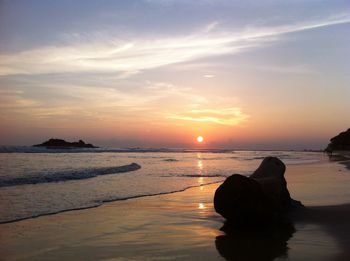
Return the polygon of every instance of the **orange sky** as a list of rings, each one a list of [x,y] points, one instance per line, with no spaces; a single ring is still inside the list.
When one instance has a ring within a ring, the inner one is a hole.
[[[263,10],[256,2],[246,6],[234,1],[191,3],[168,1],[140,1],[138,6],[113,2],[93,6],[77,2],[73,3],[40,4],[40,9],[29,8],[29,4],[9,1],[2,4],[0,24],[12,25],[0,28],[0,145],[32,145],[52,137],[72,140],[83,139],[101,146],[136,147],[207,147],[251,149],[323,149],[331,137],[350,127],[349,78],[350,60],[349,37],[350,7],[337,0],[326,5],[286,1],[284,5],[268,2]],[[206,138],[202,145],[196,142],[198,134]],[[79,8],[79,15],[70,11]]]

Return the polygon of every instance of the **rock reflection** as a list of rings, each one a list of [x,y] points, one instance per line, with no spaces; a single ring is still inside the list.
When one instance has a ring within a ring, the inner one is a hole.
[[[239,261],[252,260],[267,261],[272,260],[278,257],[286,257],[288,250],[287,242],[293,235],[295,231],[294,225],[290,223],[282,223],[261,227],[249,227],[247,226],[243,227],[231,226],[226,223],[221,229],[226,234],[218,236],[215,241],[216,247],[220,255],[227,260],[241,260]]]

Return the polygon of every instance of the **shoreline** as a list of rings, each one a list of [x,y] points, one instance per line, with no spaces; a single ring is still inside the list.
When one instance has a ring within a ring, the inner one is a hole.
[[[103,201],[97,205],[78,208],[68,209],[50,213],[40,214],[34,216],[22,218],[17,219],[8,221],[0,221],[0,225],[5,224],[13,223],[27,220],[39,218],[41,217],[55,215],[67,212],[86,210],[96,208],[103,206],[107,204],[112,204],[120,201],[124,201],[142,198],[153,197],[157,196],[166,195],[183,192],[192,188],[195,188],[203,186],[209,186],[215,184],[223,182],[221,181],[216,181],[218,182],[213,182],[200,185],[190,186],[183,189],[178,190],[169,192],[158,193],[156,194],[142,195],[125,198],[106,200]]]
[[[162,195],[166,195],[185,191],[189,189],[197,187],[206,186],[213,184],[221,183],[223,181],[216,181],[218,182],[213,182],[207,183],[200,185],[191,186],[181,189],[173,191],[168,192],[164,192],[146,195],[140,195],[126,198],[122,198],[107,200],[105,200],[95,205],[88,206],[69,209],[66,209],[59,211],[48,213],[40,214],[32,216],[6,221],[0,221],[0,225],[18,222],[30,219],[41,218],[39,217],[54,215],[67,212],[83,210],[100,207],[106,204],[109,204],[115,202],[135,199],[140,198],[157,196]],[[288,167],[293,166],[300,166],[315,165],[323,163],[330,162],[327,160],[323,160],[319,161],[311,162],[295,163],[288,165]],[[350,159],[345,161],[342,157],[342,161],[337,160],[333,161],[338,163],[343,164],[350,170]]]
[[[350,251],[346,247],[350,242],[350,237],[346,233],[350,228],[346,221],[350,219],[350,207],[347,189],[350,182],[350,172],[345,166],[336,162],[326,162],[316,164],[288,165],[286,177],[292,197],[303,202],[307,207],[305,211],[292,216],[293,226],[276,227],[261,231],[236,231],[232,234],[220,230],[224,224],[224,219],[214,212],[212,200],[214,192],[219,183],[191,188],[181,192],[110,202],[94,208],[64,212],[0,225],[0,257],[6,260],[46,260],[49,256],[51,260],[89,260],[118,258],[124,260],[235,260],[250,260],[243,258],[252,257],[249,253],[260,260],[271,260],[275,258],[286,256],[286,260],[347,260]]]
[[[136,199],[141,198],[153,197],[156,196],[172,194],[176,193],[183,192],[189,189],[204,186],[209,186],[209,185],[221,183],[223,181],[215,181],[217,182],[212,182],[199,185],[190,186],[185,188],[173,191],[168,192],[164,192],[146,195],[138,195],[133,197],[113,199],[109,200],[105,200],[95,205],[83,207],[74,208],[70,209],[66,209],[59,211],[48,213],[40,214],[28,217],[21,218],[7,221],[0,221],[0,225],[24,221],[30,219],[34,219],[46,216],[55,215],[67,212],[92,209],[97,208],[103,206],[107,204],[111,204],[116,202]],[[302,166],[315,165],[327,163],[332,162],[344,165],[350,171],[350,159],[345,158],[341,157],[334,160],[323,160],[314,162],[298,163],[294,163],[287,166],[289,168],[292,166]]]

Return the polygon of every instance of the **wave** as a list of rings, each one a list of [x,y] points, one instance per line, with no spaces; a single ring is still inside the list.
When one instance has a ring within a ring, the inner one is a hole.
[[[180,175],[163,175],[160,177],[184,177],[192,178],[209,177],[209,178],[222,177],[224,178],[229,177],[227,175],[217,174],[210,175],[206,174],[182,174],[184,175],[178,174]]]
[[[37,214],[24,217],[16,217],[18,218],[0,220],[0,224],[4,224],[17,222],[29,219],[32,219],[37,218],[43,216],[47,216],[54,215],[66,212],[88,209],[99,207],[104,204],[119,201],[129,200],[138,198],[147,197],[157,196],[176,193],[185,191],[186,190],[191,188],[205,186],[220,183],[223,181],[215,181],[213,182],[207,182],[199,185],[187,186],[183,188],[175,190],[167,191],[156,193],[142,194],[133,196],[125,197],[111,198],[107,199],[97,200],[92,204],[85,206],[78,207],[74,208],[70,208],[44,213]]]
[[[35,184],[56,182],[60,182],[72,180],[79,180],[93,178],[102,175],[121,173],[136,171],[142,167],[136,163],[132,163],[128,165],[110,167],[92,168],[72,170],[68,171],[63,171],[52,173],[40,173],[36,175],[21,177],[0,177],[0,187],[5,187],[22,185]]]
[[[256,160],[260,160],[265,158],[265,156],[257,156],[259,157],[255,157],[243,158],[240,159],[247,161]]]
[[[179,177],[200,177],[198,178],[203,177],[222,177],[226,178],[228,176],[217,174],[211,175],[201,174],[203,175],[199,174],[190,174],[186,175],[176,175]]]
[[[230,159],[227,157],[200,157],[202,158],[198,158],[198,160],[208,161],[213,160],[221,160]]]
[[[318,159],[292,159],[294,160],[290,160],[285,163],[288,165],[298,165],[309,164],[318,163],[322,161]]]

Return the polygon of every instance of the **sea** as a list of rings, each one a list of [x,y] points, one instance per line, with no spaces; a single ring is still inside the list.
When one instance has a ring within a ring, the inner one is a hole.
[[[38,147],[18,147],[0,146],[0,223],[5,223],[72,210],[96,207],[108,202],[155,195],[178,192],[188,188],[221,182],[228,176],[237,173],[248,176],[258,167],[264,157],[269,156],[279,157],[287,166],[293,164],[306,164],[320,162],[324,157],[323,153],[317,152],[295,151],[254,151],[175,149],[145,149],[133,148],[129,149],[107,148],[83,149],[50,149]]]

